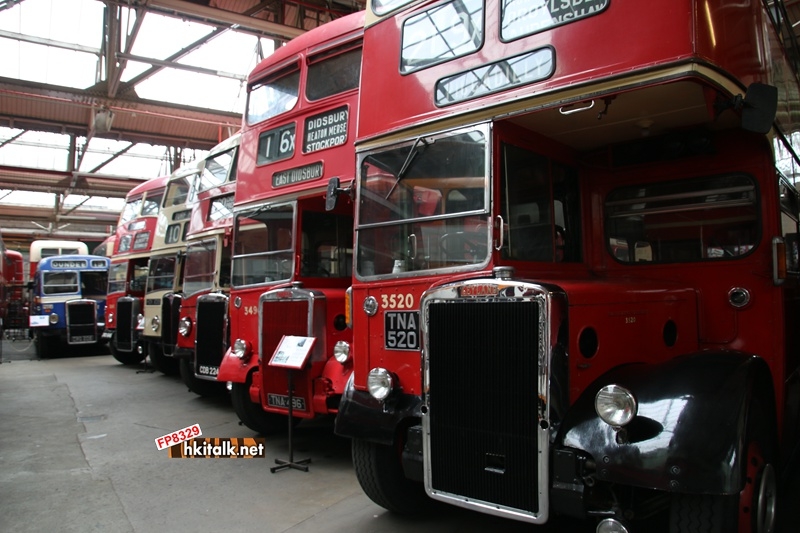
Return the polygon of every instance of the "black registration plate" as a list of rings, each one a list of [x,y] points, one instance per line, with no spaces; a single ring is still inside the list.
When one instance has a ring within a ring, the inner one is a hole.
[[[268,406],[288,409],[289,405],[289,397],[286,395],[270,394],[268,396]],[[295,410],[306,411],[305,399],[301,397],[292,397],[292,409]]]
[[[420,349],[419,328],[419,311],[397,311],[395,312],[385,312],[385,329],[384,333],[385,343],[385,348],[392,350],[406,350],[411,351]]]

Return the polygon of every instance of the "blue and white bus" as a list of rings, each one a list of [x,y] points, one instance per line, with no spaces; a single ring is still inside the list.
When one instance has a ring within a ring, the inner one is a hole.
[[[60,255],[45,258],[40,261],[32,279],[33,297],[33,305],[30,317],[30,327],[34,330],[38,357],[43,358],[52,356],[58,348],[67,345],[87,345],[100,343],[104,327],[106,298],[110,258],[92,255]]]

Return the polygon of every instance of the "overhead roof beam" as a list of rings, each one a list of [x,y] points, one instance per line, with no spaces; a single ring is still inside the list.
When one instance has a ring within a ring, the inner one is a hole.
[[[71,43],[12,32],[4,30],[0,30],[0,37],[10,39],[36,44],[48,46],[74,51],[87,53],[100,56],[101,49],[86,46],[74,43]]]
[[[232,26],[236,29],[243,29],[254,31],[285,40],[290,40],[306,32],[302,29],[275,23],[224,10],[191,3],[183,0],[151,0],[146,4],[151,10],[174,16],[195,18],[199,22],[214,23]]]
[[[124,53],[116,53],[118,58],[159,66],[210,75],[244,81],[247,77],[243,75],[188,65],[183,64],[172,61],[161,60]]]
[[[196,50],[228,29],[226,28],[215,28],[209,33],[173,54],[168,57],[164,60],[158,62],[164,62],[172,66],[173,62],[183,57]],[[150,64],[154,66],[123,84],[128,88],[131,88],[156,74],[169,65],[158,65],[154,62],[149,61],[142,61]],[[130,54],[122,53],[118,56],[123,57]],[[133,58],[138,56],[129,56]]]

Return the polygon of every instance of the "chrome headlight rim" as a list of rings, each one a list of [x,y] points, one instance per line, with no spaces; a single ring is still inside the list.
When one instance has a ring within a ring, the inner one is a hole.
[[[236,358],[246,361],[250,357],[252,352],[250,348],[250,343],[244,339],[239,338],[234,341],[231,347],[231,355]]]
[[[394,378],[390,372],[386,369],[381,367],[371,369],[367,377],[367,388],[370,395],[377,400],[382,402],[390,395],[394,388],[395,382]]]
[[[150,323],[150,329],[154,332],[158,331],[160,326],[160,319],[158,315],[156,315],[151,318]]]
[[[51,325],[55,325],[58,323],[59,319],[59,315],[56,313],[51,313],[48,318],[49,324]]]
[[[616,428],[623,427],[631,422],[638,415],[638,403],[632,392],[628,389],[620,385],[614,384],[609,384],[601,388],[597,393],[595,397],[595,410],[598,416],[606,423],[611,426]]]
[[[333,357],[341,364],[347,363],[350,359],[350,345],[347,341],[340,340],[335,343],[333,350]]]
[[[192,330],[192,321],[190,317],[186,316],[179,319],[178,325],[178,332],[184,337],[188,337]]]

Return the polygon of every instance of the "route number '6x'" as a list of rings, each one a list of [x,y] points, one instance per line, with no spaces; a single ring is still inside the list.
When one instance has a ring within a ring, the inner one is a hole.
[[[414,296],[409,293],[406,294],[393,294],[389,295],[385,294],[381,294],[381,304],[383,309],[414,309]]]

